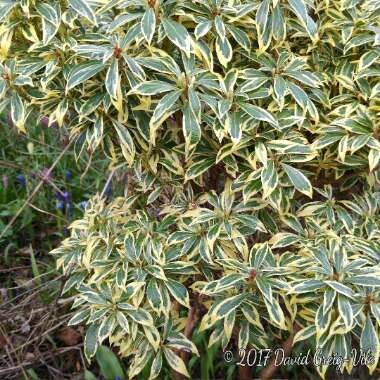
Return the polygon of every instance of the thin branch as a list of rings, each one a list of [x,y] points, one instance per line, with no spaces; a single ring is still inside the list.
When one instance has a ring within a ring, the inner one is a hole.
[[[16,358],[16,360],[25,379],[28,379],[28,377],[24,368],[23,364],[20,360],[19,356],[16,351],[13,345],[11,340],[7,335],[4,328],[0,325],[0,331],[3,336],[4,336],[7,343],[10,347],[12,351]],[[10,356],[11,358],[11,355]]]
[[[17,372],[18,370],[22,370],[24,368],[35,364],[36,362],[41,361],[41,358],[36,358],[36,360],[32,361],[26,361],[18,365],[15,365],[4,369],[0,369],[0,376],[4,376],[6,374],[13,374]],[[63,354],[70,351],[76,350],[80,351],[83,346],[83,342],[79,344],[74,346],[72,346],[60,348],[54,351],[53,352],[56,356],[57,355]],[[51,351],[50,352],[46,354],[46,356],[50,356],[52,352]],[[48,360],[46,359],[42,357],[44,360]]]
[[[53,217],[61,220],[65,222],[67,222],[69,221],[65,218],[54,214],[39,208],[31,203],[28,203],[28,206],[37,211],[42,213]]]
[[[285,357],[289,356],[291,354],[293,347],[293,343],[294,335],[302,328],[295,324],[293,326],[293,331],[290,335],[284,342],[282,345],[283,352]],[[272,379],[274,375],[277,371],[279,367],[276,363],[275,357],[268,365],[268,366],[263,369],[260,375],[260,380],[268,380]]]
[[[193,305],[188,312],[188,316],[186,324],[184,331],[184,335],[190,340],[191,340],[193,332],[200,318],[200,311],[197,304]],[[181,353],[181,358],[184,360],[185,364],[188,360],[189,356],[189,352],[183,351]]]

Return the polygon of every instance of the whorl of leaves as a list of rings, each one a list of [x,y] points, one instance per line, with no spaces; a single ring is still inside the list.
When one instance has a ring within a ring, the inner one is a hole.
[[[244,0],[173,1],[157,0],[64,0],[58,1],[0,0],[0,110],[10,110],[11,118],[20,131],[25,131],[26,120],[39,113],[69,131],[77,154],[102,148],[113,164],[123,162],[129,174],[128,195],[107,205],[98,197],[91,202],[84,217],[72,225],[72,234],[56,252],[59,264],[70,276],[64,291],[76,288],[78,311],[70,322],[88,324],[85,346],[89,359],[104,339],[119,347],[122,354],[131,357],[130,378],[138,374],[151,361],[151,379],[158,377],[164,360],[184,376],[188,371],[177,350],[182,348],[197,354],[196,346],[183,334],[187,313],[181,309],[196,308],[205,312],[199,327],[211,330],[210,344],[220,341],[224,347],[234,338],[238,347],[268,348],[298,325],[295,342],[308,339],[325,352],[348,357],[341,370],[352,371],[351,349],[357,340],[365,351],[369,349],[376,360],[368,365],[373,373],[379,356],[380,290],[379,190],[380,178],[380,1]],[[328,366],[321,366],[317,371],[324,377]]]

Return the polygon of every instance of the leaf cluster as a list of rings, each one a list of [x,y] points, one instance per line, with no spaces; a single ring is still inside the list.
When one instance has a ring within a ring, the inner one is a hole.
[[[10,108],[12,121],[23,132],[27,118],[37,112],[67,129],[76,141],[76,153],[101,149],[113,164],[121,162],[129,174],[128,195],[109,204],[95,197],[82,220],[74,222],[71,236],[56,251],[59,265],[71,276],[65,291],[74,288],[79,293],[74,305],[80,309],[71,323],[88,323],[85,347],[89,358],[106,337],[131,359],[130,378],[140,373],[147,361],[152,360],[151,378],[158,377],[164,360],[185,376],[188,371],[177,350],[184,349],[197,354],[197,349],[184,334],[187,310],[195,307],[204,311],[200,328],[212,331],[209,343],[237,341],[239,347],[267,347],[270,341],[299,326],[295,342],[311,338],[326,354],[334,352],[348,359],[340,370],[352,371],[353,363],[351,352],[355,339],[376,358],[368,367],[374,372],[379,354],[378,332],[380,320],[379,273],[380,50],[379,1],[277,0],[270,1],[74,0],[49,1],[1,0],[0,5],[0,109]],[[328,366],[316,369],[324,377]]]

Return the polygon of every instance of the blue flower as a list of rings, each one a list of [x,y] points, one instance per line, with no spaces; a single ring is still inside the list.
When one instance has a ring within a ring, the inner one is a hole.
[[[57,122],[55,122],[55,121],[51,123],[50,122],[49,117],[45,116],[43,117],[42,117],[40,121],[43,126],[47,128],[48,126],[49,128],[49,122],[51,128],[57,128],[58,126]]]
[[[120,376],[115,376],[114,380],[122,380]]]
[[[57,204],[57,206],[56,206],[58,210],[63,210],[64,208],[64,202],[62,201],[58,201]]]
[[[26,180],[24,175],[20,174],[16,176],[16,178],[21,187],[26,187]]]
[[[108,198],[112,196],[112,186],[110,182],[106,187],[104,193],[105,196],[108,197]]]
[[[64,202],[70,202],[71,197],[69,192],[66,191],[62,193],[62,199],[66,201]]]
[[[82,201],[78,203],[78,207],[82,210],[85,210],[87,205],[87,201]]]
[[[68,170],[70,169],[66,170],[65,175],[67,181],[71,180],[72,178],[72,174],[70,170]]]
[[[69,192],[65,191],[55,191],[54,193],[54,197],[59,200],[64,201],[66,203],[72,202],[71,201],[71,196]]]

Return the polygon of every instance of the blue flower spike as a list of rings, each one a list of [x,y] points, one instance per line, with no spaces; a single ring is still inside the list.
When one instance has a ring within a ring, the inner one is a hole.
[[[69,203],[71,201],[71,197],[69,192],[65,191],[62,194],[62,199],[65,200],[66,203]]]
[[[112,186],[110,182],[106,187],[104,193],[104,195],[108,198],[110,198],[112,195]]]
[[[70,181],[72,178],[72,174],[70,170],[68,168],[65,173],[65,177],[67,181]]]
[[[21,187],[26,187],[26,179],[24,175],[20,174],[16,176],[16,178],[18,182]]]

